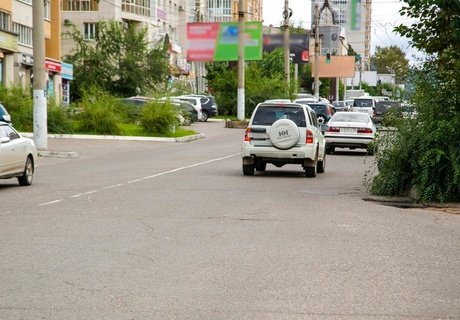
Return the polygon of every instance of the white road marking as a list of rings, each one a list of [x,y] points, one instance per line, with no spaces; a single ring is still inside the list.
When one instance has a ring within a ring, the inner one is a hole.
[[[59,200],[55,200],[39,204],[39,206],[43,206],[53,204],[58,203],[64,200],[62,199],[57,199]]]
[[[241,154],[239,153],[226,156],[205,161],[173,169],[152,175],[144,177],[129,181],[125,183],[121,183],[105,187],[101,189],[97,190],[93,190],[83,193],[73,195],[68,198],[77,198],[83,195],[87,195],[99,192],[105,190],[120,187],[126,184],[131,184],[143,181],[161,176],[168,174],[203,165],[218,161],[224,160]],[[44,203],[38,205],[40,206],[54,204],[63,201],[63,198],[58,200],[51,201]],[[8,213],[10,212],[5,212]]]
[[[11,211],[7,211],[5,212],[1,212],[0,215],[5,215],[11,213]]]

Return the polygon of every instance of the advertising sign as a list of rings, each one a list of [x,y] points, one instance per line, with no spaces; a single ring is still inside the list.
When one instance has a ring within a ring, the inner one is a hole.
[[[304,64],[309,62],[309,34],[290,34],[290,56],[293,62],[297,64]],[[284,35],[280,34],[268,34],[263,36],[263,51],[270,52],[278,48],[282,48],[284,45]]]
[[[238,61],[238,22],[223,22],[219,23],[187,23],[187,61]],[[245,60],[260,60],[262,57],[262,22],[245,22],[244,38],[245,46]]]

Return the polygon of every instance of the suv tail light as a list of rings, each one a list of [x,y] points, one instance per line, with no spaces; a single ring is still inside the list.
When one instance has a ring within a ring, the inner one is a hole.
[[[247,129],[246,127],[244,139],[245,142],[249,142],[251,139],[249,134],[253,131],[252,130],[249,126]]]
[[[372,134],[373,132],[371,128],[358,128],[357,132],[360,133],[365,133]]]
[[[313,132],[310,130],[306,130],[306,144],[310,144],[313,143]]]
[[[340,132],[340,128],[336,127],[329,127],[328,130],[328,132]]]

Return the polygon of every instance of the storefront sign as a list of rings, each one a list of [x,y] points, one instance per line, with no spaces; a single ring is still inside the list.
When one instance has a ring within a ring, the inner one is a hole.
[[[73,65],[71,64],[66,63],[62,62],[61,65],[61,75],[62,79],[73,80]]]
[[[61,63],[59,62],[47,59],[46,58],[45,65],[45,69],[48,71],[59,73],[61,72]]]
[[[21,53],[21,63],[23,64],[32,66],[34,62],[33,56],[27,54]]]
[[[8,33],[1,31],[0,32],[0,49],[3,49],[15,52],[19,51],[18,50],[18,37],[19,36]]]

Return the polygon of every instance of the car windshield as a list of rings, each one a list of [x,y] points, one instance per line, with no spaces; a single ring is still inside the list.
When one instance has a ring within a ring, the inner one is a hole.
[[[351,112],[339,112],[335,114],[334,114],[331,120],[331,121],[336,122],[357,122],[368,123],[369,121],[368,115],[367,117],[366,114]]]
[[[372,99],[355,99],[354,102],[354,106],[359,107],[368,108],[372,107]]]
[[[257,125],[272,125],[276,121],[280,119],[289,119],[296,123],[297,126],[305,126],[305,115],[302,107],[290,107],[268,106],[260,106],[257,110],[254,116],[252,124]]]
[[[326,114],[326,105],[322,104],[307,104],[316,112],[314,113],[321,114]]]

